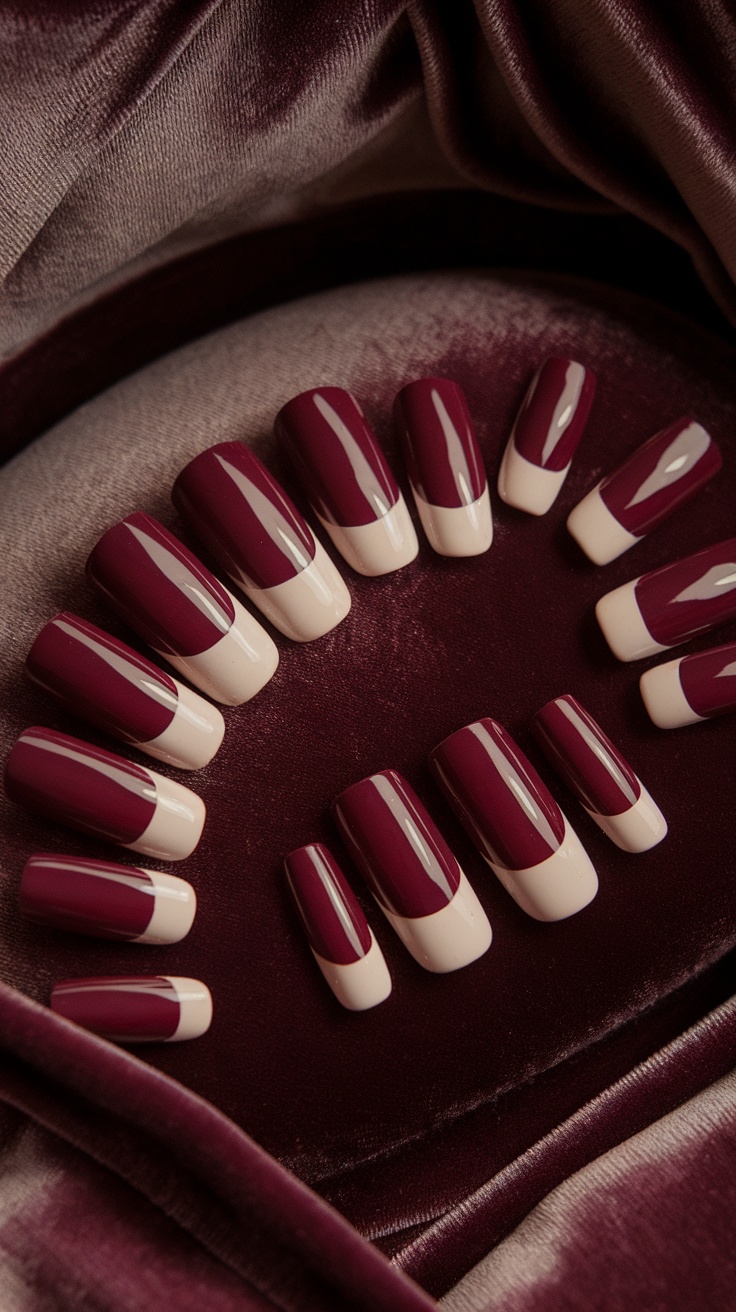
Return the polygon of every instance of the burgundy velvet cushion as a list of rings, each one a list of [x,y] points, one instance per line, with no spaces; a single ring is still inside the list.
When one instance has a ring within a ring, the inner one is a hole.
[[[423,540],[418,562],[396,575],[368,581],[343,570],[354,598],[352,614],[330,636],[306,647],[279,640],[282,663],[274,680],[251,704],[227,713],[226,742],[213,764],[193,780],[209,807],[204,837],[193,858],[175,868],[197,886],[201,909],[190,937],[172,948],[140,949],[66,937],[21,922],[14,906],[20,868],[33,848],[112,856],[112,852],[6,806],[2,827],[4,980],[43,1002],[55,977],[142,971],[200,976],[212,987],[216,1014],[210,1034],[194,1043],[139,1051],[144,1060],[215,1104],[276,1157],[387,1246],[459,1203],[503,1165],[692,1018],[680,990],[728,951],[734,941],[732,725],[726,719],[670,735],[652,728],[638,698],[638,666],[622,666],[610,655],[592,616],[597,596],[641,572],[734,532],[733,353],[685,321],[599,287],[477,274],[408,279],[348,288],[261,315],[188,347],[100,397],[10,464],[3,477],[9,572],[1,625],[6,658],[4,744],[30,722],[86,734],[25,681],[21,664],[36,630],[56,609],[69,608],[122,633],[82,582],[83,559],[99,533],[119,516],[141,507],[186,536],[167,499],[176,471],[204,446],[236,436],[253,443],[299,499],[270,443],[269,423],[289,396],[319,382],[348,386],[359,398],[408,494],[389,417],[396,389],[423,373],[445,374],[465,387],[493,490],[501,451],[532,372],[548,354],[571,354],[596,370],[600,385],[589,425],[559,502],[537,521],[494,502],[496,536],[486,557],[460,562],[439,559]],[[447,836],[488,911],[496,937],[486,957],[454,976],[432,977],[411,961],[355,877],[355,885],[393,973],[394,993],[386,1004],[365,1016],[341,1012],[314,966],[285,892],[280,859],[294,846],[321,839],[343,856],[327,810],[337,791],[371,771],[390,766],[404,772]],[[602,890],[591,906],[567,922],[547,926],[530,920],[509,899],[456,823],[428,774],[426,754],[447,733],[482,715],[496,716],[517,737],[578,829],[599,871]],[[723,445],[726,468],[706,492],[638,547],[602,571],[587,563],[563,527],[568,510],[624,453],[685,411],[693,411]],[[649,855],[620,853],[580,811],[540,758],[529,733],[529,718],[546,700],[565,691],[575,693],[622,749],[670,819],[671,835]],[[73,1062],[94,1063],[98,1042],[75,1046]]]

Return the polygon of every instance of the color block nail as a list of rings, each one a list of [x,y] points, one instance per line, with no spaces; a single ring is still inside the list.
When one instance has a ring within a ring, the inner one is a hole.
[[[299,642],[313,640],[332,630],[350,610],[350,596],[340,574],[282,488],[256,456],[243,444],[234,440],[213,446],[192,460],[178,476],[172,494],[174,504],[216,560],[248,597],[285,636]]]
[[[196,913],[196,892],[186,880],[161,872],[80,857],[41,853],[30,857],[23,872],[20,888],[20,910],[26,917],[54,928],[100,938],[149,944],[168,944],[178,942],[189,933]]]
[[[573,696],[567,694],[550,701],[534,716],[531,725],[534,736],[550,762],[591,817],[616,845],[628,852],[644,852],[659,843],[667,834],[667,823],[658,806],[620,752],[593,718]]]
[[[363,575],[378,576],[400,569],[415,558],[419,549],[416,534],[399,487],[354,396],[338,387],[323,387],[304,392],[287,403],[276,417],[275,430],[290,459],[314,511],[336,547],[351,567]]]
[[[427,538],[435,551],[449,557],[473,556],[485,552],[491,544],[493,533],[490,499],[484,465],[463,392],[456,383],[440,377],[427,377],[408,384],[397,395],[394,408],[395,420],[403,445],[408,472],[417,509]]]
[[[134,977],[95,977],[64,980],[54,985],[49,1003],[55,1013],[104,1038],[124,1043],[164,1041],[175,1042],[200,1037],[209,1029],[212,1017],[212,999],[208,987],[200,981],[183,977],[168,976]]]
[[[679,658],[648,670],[640,677],[640,689],[645,706],[654,724],[661,728],[670,729],[684,726],[736,711],[736,641],[709,650]]]
[[[256,695],[270,679],[278,666],[278,650],[269,635],[186,547],[153,518],[139,511],[110,528],[97,543],[87,562],[87,576],[116,612],[155,650],[189,680],[215,700],[228,705],[239,705]]]
[[[363,875],[384,914],[414,958],[429,971],[443,973],[463,967],[485,953],[491,942],[491,927],[477,897],[452,852],[414,791],[401,775],[389,769],[358,782],[341,793],[333,805],[334,817],[350,856]]]
[[[73,713],[153,757],[183,769],[196,770],[208,764],[221,745],[225,727],[220,711],[122,642],[87,621],[69,613],[60,613],[45,625],[37,637],[25,662],[31,677]]]
[[[640,659],[672,648],[736,616],[736,538],[730,538],[642,576],[606,594],[596,605],[596,615],[602,631],[613,653],[621,661]]]
[[[545,361],[534,377],[523,402],[507,444],[498,476],[498,493],[507,504],[535,515],[543,515],[551,508],[564,482],[585,427],[594,397],[596,384],[595,375],[578,362],[565,357],[554,357]]]
[[[581,842],[535,770],[503,726],[488,717],[454,732],[431,753],[430,764],[446,797],[481,854],[520,907],[536,920],[559,921],[581,910],[595,897],[598,887],[597,875]]]
[[[341,869],[328,849],[320,844],[311,844],[291,852],[285,859],[287,879],[313,955],[324,977],[340,1003],[349,1010],[367,1010],[385,1000],[391,992],[391,981],[384,957],[361,908]]]
[[[46,818],[162,860],[178,860],[189,856],[197,846],[205,820],[204,802],[189,789],[150,770],[76,738],[42,727],[31,727],[21,734],[7,758],[4,781],[6,794],[13,801]]]
[[[703,427],[692,418],[685,417],[652,437],[612,473],[606,476],[572,511],[567,522],[568,530],[593,562],[602,565],[615,559],[662,523],[666,518],[700,491],[721,468],[722,460],[717,445]]]

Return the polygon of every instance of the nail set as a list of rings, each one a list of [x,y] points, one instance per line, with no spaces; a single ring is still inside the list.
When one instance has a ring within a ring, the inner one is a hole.
[[[121,620],[198,693],[113,635],[77,615],[60,612],[42,627],[27,658],[28,675],[62,707],[128,746],[181,771],[199,771],[211,762],[223,741],[226,721],[212,701],[234,708],[257,696],[277,671],[280,652],[266,628],[168,528],[136,511],[106,531],[89,554],[87,579]],[[171,497],[182,518],[250,605],[285,638],[304,644],[331,632],[349,613],[352,599],[340,572],[292,500],[255,454],[241,442],[227,440],[195,456],[176,478]],[[575,830],[524,753],[498,721],[486,717],[453,732],[430,753],[430,775],[477,849],[520,908],[537,921],[563,920],[588,906],[599,890],[596,872]],[[437,975],[461,969],[485,954],[492,942],[491,925],[471,884],[420,797],[398,772],[387,768],[344,789],[332,804],[332,818],[345,851],[389,924],[418,964]],[[11,800],[52,821],[160,861],[183,861],[195,851],[205,823],[205,804],[194,791],[152,769],[56,730],[35,726],[22,732],[6,760],[4,789]],[[353,571],[375,579],[406,567],[419,553],[418,535],[398,483],[355,397],[339,387],[318,387],[292,398],[275,417],[276,437],[318,524]],[[428,376],[402,387],[393,415],[419,521],[434,552],[451,559],[481,555],[492,545],[493,521],[487,476],[463,392],[449,379]],[[81,935],[144,945],[174,944],[186,937],[196,917],[196,890],[183,878],[147,868],[64,854],[32,854],[21,877],[20,910],[32,921]],[[687,416],[650,438],[582,499],[568,517],[568,530],[594,564],[607,564],[634,545],[707,484],[722,466],[718,447],[701,425]],[[611,650],[622,662],[662,653],[736,615],[736,539],[729,539],[631,581],[600,598],[595,614]],[[668,823],[633,769],[578,699],[565,693],[537,711],[530,728],[542,753],[593,822],[623,851],[643,853],[665,838]],[[375,1007],[392,992],[387,962],[348,879],[328,847],[312,842],[285,857],[286,880],[315,961],[339,1002],[353,1012]],[[575,359],[545,360],[530,384],[501,460],[497,489],[503,502],[538,517],[551,509],[569,470],[594,402],[596,379]],[[180,976],[133,975],[63,980],[52,987],[51,1009],[106,1038],[122,1042],[177,1041],[202,1035],[212,1022],[212,998],[204,982]],[[668,729],[736,710],[736,642],[659,665],[640,677],[641,696],[654,724]]]

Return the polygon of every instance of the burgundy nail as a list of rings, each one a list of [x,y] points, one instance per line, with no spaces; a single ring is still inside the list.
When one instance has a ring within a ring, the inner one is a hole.
[[[650,532],[706,485],[722,467],[722,459],[717,445],[703,427],[690,417],[685,417],[653,436],[613,472],[604,478],[572,511],[567,523],[569,531],[592,561],[601,566],[616,558]]]
[[[212,446],[193,459],[178,476],[172,492],[174,504],[213,556],[251,600],[283,634],[295,641],[308,641],[327,633],[348,614],[351,600],[340,574],[282,488],[261,462],[243,443],[232,441]]]
[[[597,876],[579,839],[527,758],[501,724],[487,717],[452,733],[430,755],[431,766],[446,797],[469,834],[508,892],[528,914],[539,920],[560,920],[579,911],[592,900],[598,889]]]
[[[142,512],[135,512],[108,530],[93,548],[87,563],[87,576],[120,616],[178,671],[217,701],[236,706],[252,697],[269,681],[278,664],[278,651],[268,634],[192,553],[158,522]]]
[[[736,641],[702,652],[685,656],[655,667],[645,672],[640,679],[640,688],[646,708],[653,722],[660,728],[675,728],[736,711]]]
[[[20,910],[27,918],[58,929],[101,938],[153,944],[175,943],[184,938],[191,928],[196,911],[196,895],[191,885],[183,879],[160,872],[81,857],[42,853],[30,857],[23,872],[20,888]]]
[[[402,440],[407,467],[418,512],[430,544],[439,554],[455,557],[481,554],[491,546],[493,530],[489,495],[485,470],[464,394],[456,383],[440,377],[426,377],[402,387],[396,398],[394,409],[396,425]]]
[[[356,572],[371,576],[382,575],[401,568],[415,558],[418,550],[417,537],[397,483],[354,396],[338,387],[323,387],[304,392],[287,403],[276,416],[275,429],[293,464],[310,503],[338,550]]]
[[[573,696],[567,694],[548,702],[534,717],[531,724],[533,734],[548,759],[595,822],[623,851],[638,852],[648,850],[667,836],[667,824],[659,808],[620,752],[593,718]]]
[[[208,988],[200,981],[184,977],[166,976],[134,977],[95,977],[64,980],[54,984],[49,1005],[54,1012],[102,1037],[120,1042],[180,1041],[200,1037],[210,1026],[212,1015],[212,1000]]]
[[[499,494],[505,502],[531,514],[542,515],[550,509],[562,486],[583,433],[594,397],[596,385],[595,375],[581,364],[567,357],[554,357],[545,361],[532,380],[508,441],[499,473],[498,484]]]
[[[150,770],[90,744],[43,727],[31,727],[21,734],[7,758],[4,781],[6,794],[13,801],[46,818],[160,859],[178,860],[189,856],[199,842],[205,818],[204,802],[189,789]]]
[[[388,769],[352,785],[339,795],[333,806],[334,816],[349,854],[365,878],[380,907],[415,959],[428,970],[445,973],[470,963],[486,951],[491,941],[491,929],[483,910],[454,855],[410,785],[395,771]]]
[[[73,713],[148,754],[183,769],[199,769],[209,763],[221,744],[225,727],[221,712],[122,642],[87,621],[69,613],[60,613],[45,625],[36,638],[26,662],[30,676]]]
[[[629,661],[653,655],[689,640],[736,616],[736,538],[731,538],[635,579],[605,595],[596,604],[596,615],[607,642],[619,660]]]
[[[373,935],[363,912],[341,869],[328,849],[320,844],[311,844],[291,852],[285,859],[285,868],[290,888],[317,964],[339,1001],[349,1010],[365,1010],[383,1001],[391,993],[391,981],[382,952]]]

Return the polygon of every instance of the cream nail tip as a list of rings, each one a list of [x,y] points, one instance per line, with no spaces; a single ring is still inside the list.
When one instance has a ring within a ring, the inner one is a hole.
[[[545,515],[556,499],[568,473],[571,461],[562,471],[554,471],[542,468],[529,461],[518,452],[511,438],[505,450],[498,476],[498,494],[505,503],[535,516]]]
[[[622,662],[628,662],[650,656],[670,649],[655,641],[646,626],[636,599],[636,579],[606,594],[596,603],[595,612],[601,630],[613,654]]]
[[[552,922],[568,918],[581,910],[593,900],[599,888],[597,874],[588,855],[570,824],[565,819],[565,831],[560,848],[547,859],[528,869],[510,870],[491,862],[492,869],[508,892],[528,915],[539,921]]]
[[[176,681],[178,698],[176,709],[171,722],[163,732],[154,739],[138,745],[140,749],[155,758],[182,769],[198,770],[210,763],[221,745],[225,730],[225,722],[219,710],[190,690]]]
[[[175,669],[214,700],[226,705],[237,706],[251,699],[268,683],[278,667],[279,657],[277,648],[270,636],[236,598],[231,596],[235,617],[230,630],[216,643],[204,652],[189,656],[178,656],[159,652]]]
[[[567,529],[591,561],[598,565],[606,565],[642,540],[627,531],[611,513],[599,493],[600,484],[572,509],[567,521]]]
[[[492,542],[493,529],[489,490],[487,486],[481,497],[469,505],[457,507],[436,506],[426,502],[414,491],[414,499],[423,528],[430,544],[436,553],[448,557],[470,557],[482,554],[488,550]]]
[[[447,973],[461,968],[476,960],[486,952],[492,942],[492,929],[484,910],[465,875],[461,873],[460,883],[452,899],[445,907],[430,915],[418,918],[405,918],[394,915],[381,905],[382,910],[407,949],[419,964],[432,973]]]
[[[382,952],[371,931],[371,945],[365,956],[359,960],[348,964],[332,963],[313,951],[313,955],[324,977],[338,1001],[347,1009],[353,1011],[365,1011],[381,1003],[390,995],[392,987],[391,978]]]
[[[208,988],[200,981],[184,977],[166,977],[176,992],[180,1008],[180,1016],[177,1028],[172,1036],[166,1042],[176,1042],[197,1038],[203,1035],[210,1027],[213,1013],[212,997]]]
[[[148,826],[135,842],[122,845],[128,849],[164,860],[181,860],[191,855],[200,839],[206,815],[204,803],[201,798],[183,785],[154,773],[156,802],[154,814]]]
[[[282,634],[296,642],[311,641],[328,633],[349,613],[351,598],[342,577],[320,542],[315,537],[316,555],[307,567],[289,580],[266,589],[244,588],[247,596]]]
[[[641,853],[654,847],[666,837],[668,830],[667,822],[660,809],[640,781],[641,794],[636,803],[626,811],[617,815],[607,816],[586,809],[591,817],[606,835],[621,849],[630,853]]]
[[[318,516],[320,522],[345,560],[357,573],[369,577],[381,576],[402,568],[414,560],[418,552],[418,542],[415,530],[402,496],[398,502],[380,519],[368,524],[353,526],[341,526],[330,523]]]
[[[681,657],[645,671],[641,676],[639,684],[643,702],[652,721],[657,727],[664,729],[672,729],[703,721],[706,717],[699,716],[692,708],[686,698],[680,681],[679,670],[683,658]]]
[[[150,895],[154,904],[153,915],[144,933],[135,938],[132,942],[151,945],[172,944],[180,941],[189,933],[195,917],[197,904],[195,890],[187,881],[175,876],[156,871],[146,870],[154,886],[154,892]]]

